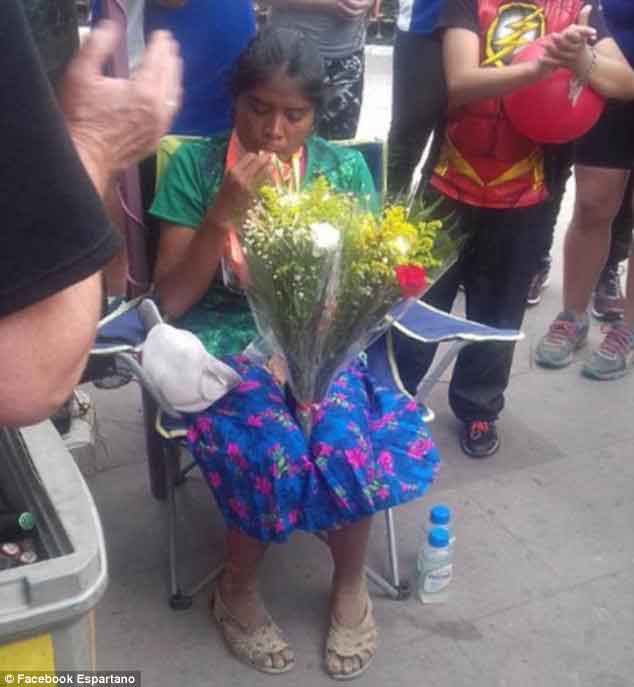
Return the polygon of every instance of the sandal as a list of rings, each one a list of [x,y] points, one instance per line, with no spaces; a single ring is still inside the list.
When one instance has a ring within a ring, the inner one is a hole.
[[[326,646],[325,656],[326,670],[331,678],[338,680],[347,680],[356,678],[366,671],[372,662],[376,653],[378,634],[377,626],[373,616],[371,601],[366,591],[366,610],[363,618],[359,624],[353,627],[341,625],[332,611]]]
[[[251,632],[233,616],[222,600],[217,588],[210,598],[210,611],[222,630],[225,641],[228,647],[239,660],[261,672],[269,674],[280,674],[288,671],[295,665],[295,659],[292,651],[281,630],[269,616],[265,623]],[[275,666],[272,657],[281,653],[285,664],[280,667]]]

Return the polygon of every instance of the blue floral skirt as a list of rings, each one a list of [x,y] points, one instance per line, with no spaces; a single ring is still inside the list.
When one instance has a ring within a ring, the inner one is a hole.
[[[310,439],[306,439],[281,388],[268,371],[240,355],[224,359],[242,376],[242,383],[207,410],[189,418],[187,440],[190,450],[203,472],[228,525],[262,541],[283,541],[296,529],[314,532],[336,528],[422,496],[435,476],[440,460],[416,402],[373,384],[362,363],[356,362],[338,376],[316,415]]]

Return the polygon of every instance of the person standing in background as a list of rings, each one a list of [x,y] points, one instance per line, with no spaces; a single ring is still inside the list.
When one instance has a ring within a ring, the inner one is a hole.
[[[207,136],[231,129],[232,119],[231,98],[228,88],[230,66],[256,33],[255,14],[252,0],[147,0],[145,10],[145,35],[160,29],[170,31],[179,44],[184,65],[183,86],[183,104],[172,126],[171,134]]]
[[[134,69],[142,48],[142,38],[157,30],[168,30],[179,44],[184,67],[182,106],[173,123],[170,134],[208,136],[228,130],[231,126],[231,98],[228,88],[230,66],[255,34],[255,11],[251,0],[139,0],[127,0],[127,34],[130,68]],[[92,25],[101,18],[106,0],[92,0]]]
[[[631,113],[628,105],[611,103],[593,129],[579,143],[557,146],[559,158],[554,170],[558,178],[555,186],[549,185],[553,207],[553,227],[556,220],[567,180],[570,175],[573,161],[587,166],[608,167],[613,166],[629,172],[627,153],[631,148],[627,140],[630,134],[621,132],[624,125],[627,129],[631,121]],[[620,279],[620,263],[627,260],[632,242],[633,212],[633,181],[631,173],[620,208],[611,223],[611,237],[607,260],[600,274],[592,296],[592,314],[599,320],[613,321],[623,318],[624,296]],[[603,0],[602,9],[608,28],[630,64],[634,66],[634,4],[628,0]],[[541,294],[550,282],[551,259],[550,247],[531,283],[528,299],[528,305],[537,305],[541,300]],[[601,197],[597,206],[611,207],[612,202]],[[596,182],[592,180],[590,185],[594,186]]]
[[[574,145],[575,184],[576,188],[574,213],[565,237],[564,257],[563,307],[535,349],[535,361],[543,367],[558,369],[569,366],[574,360],[574,355],[587,341],[590,325],[588,310],[594,289],[601,283],[602,272],[610,269],[612,282],[619,286],[617,269],[618,261],[627,257],[631,240],[631,215],[626,207],[624,221],[622,204],[631,204],[631,193],[628,189],[628,182],[634,163],[634,103],[610,100],[596,125]],[[619,378],[627,372],[634,353],[634,321],[631,304],[626,304],[624,321],[616,320],[597,349],[582,367],[582,373],[590,378],[604,380]],[[602,7],[607,25],[614,35],[614,39],[630,65],[634,65],[634,4],[628,0],[603,0]],[[618,242],[610,252],[610,239],[620,212],[620,221],[627,223],[620,228],[620,249]]]
[[[272,8],[270,19],[271,25],[276,28],[288,28],[300,30],[319,47],[326,71],[326,84],[329,94],[323,107],[316,117],[315,128],[318,135],[328,140],[342,140],[355,138],[362,105],[365,65],[364,50],[368,15],[376,0],[265,0],[265,4]]]
[[[439,38],[432,36],[443,0],[400,0],[393,56],[392,116],[388,140],[388,190],[391,196],[406,194],[411,184],[413,173],[421,157],[430,134],[442,119],[447,105],[447,98],[442,59],[442,46]]]
[[[127,25],[127,43],[130,71],[134,69],[143,46],[143,37],[157,30],[168,30],[179,45],[184,68],[182,105],[174,120],[169,133],[178,135],[209,136],[228,130],[231,126],[231,98],[228,88],[230,66],[255,33],[255,11],[251,0],[135,0],[128,0],[126,5]],[[128,291],[128,258],[125,246],[106,271],[107,288],[109,296],[120,296]],[[146,210],[154,194],[156,161],[153,156],[141,162],[139,166],[142,202]],[[115,225],[125,234],[126,214],[115,191],[106,200],[107,211]],[[114,0],[91,0],[91,24],[95,25],[108,9],[107,4]],[[157,235],[154,220],[147,213],[143,219],[151,237]],[[155,246],[150,240],[148,260],[152,263]]]
[[[444,4],[437,24],[442,33],[445,74],[448,86],[449,106],[442,147],[429,185],[456,214],[469,235],[456,264],[432,285],[423,300],[446,312],[451,311],[460,284],[464,285],[467,318],[495,327],[517,329],[521,327],[530,283],[546,250],[552,230],[543,148],[514,129],[503,105],[502,96],[547,77],[553,68],[565,67],[608,99],[634,100],[634,73],[607,30],[597,1],[533,0],[518,7],[503,0],[454,0]],[[496,423],[504,405],[514,352],[513,343],[474,343],[460,352],[451,376],[448,398],[453,412],[463,425],[459,440],[462,450],[471,457],[483,458],[497,452],[500,442]],[[513,65],[513,52],[544,36],[550,36],[542,59]],[[417,378],[408,382],[415,388],[428,367],[422,364]],[[421,345],[421,359],[423,363],[425,345]]]

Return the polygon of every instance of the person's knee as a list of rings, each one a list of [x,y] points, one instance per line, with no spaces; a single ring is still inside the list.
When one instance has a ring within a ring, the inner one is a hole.
[[[621,206],[626,181],[624,172],[618,170],[578,167],[576,169],[576,190],[573,226],[579,231],[602,232],[609,233],[611,225]]]
[[[576,197],[573,219],[573,226],[575,230],[585,233],[588,232],[599,232],[609,234],[612,222],[617,214],[619,205],[614,202],[610,192],[605,192],[601,189],[589,189],[588,191]]]

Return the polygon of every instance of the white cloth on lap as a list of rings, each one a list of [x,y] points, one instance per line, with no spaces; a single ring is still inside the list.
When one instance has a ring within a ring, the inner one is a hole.
[[[199,412],[207,408],[228,393],[242,381],[240,376],[231,368],[207,352],[202,343],[192,332],[163,323],[153,326],[143,346],[142,365],[150,381],[169,404],[179,411],[189,413]]]

